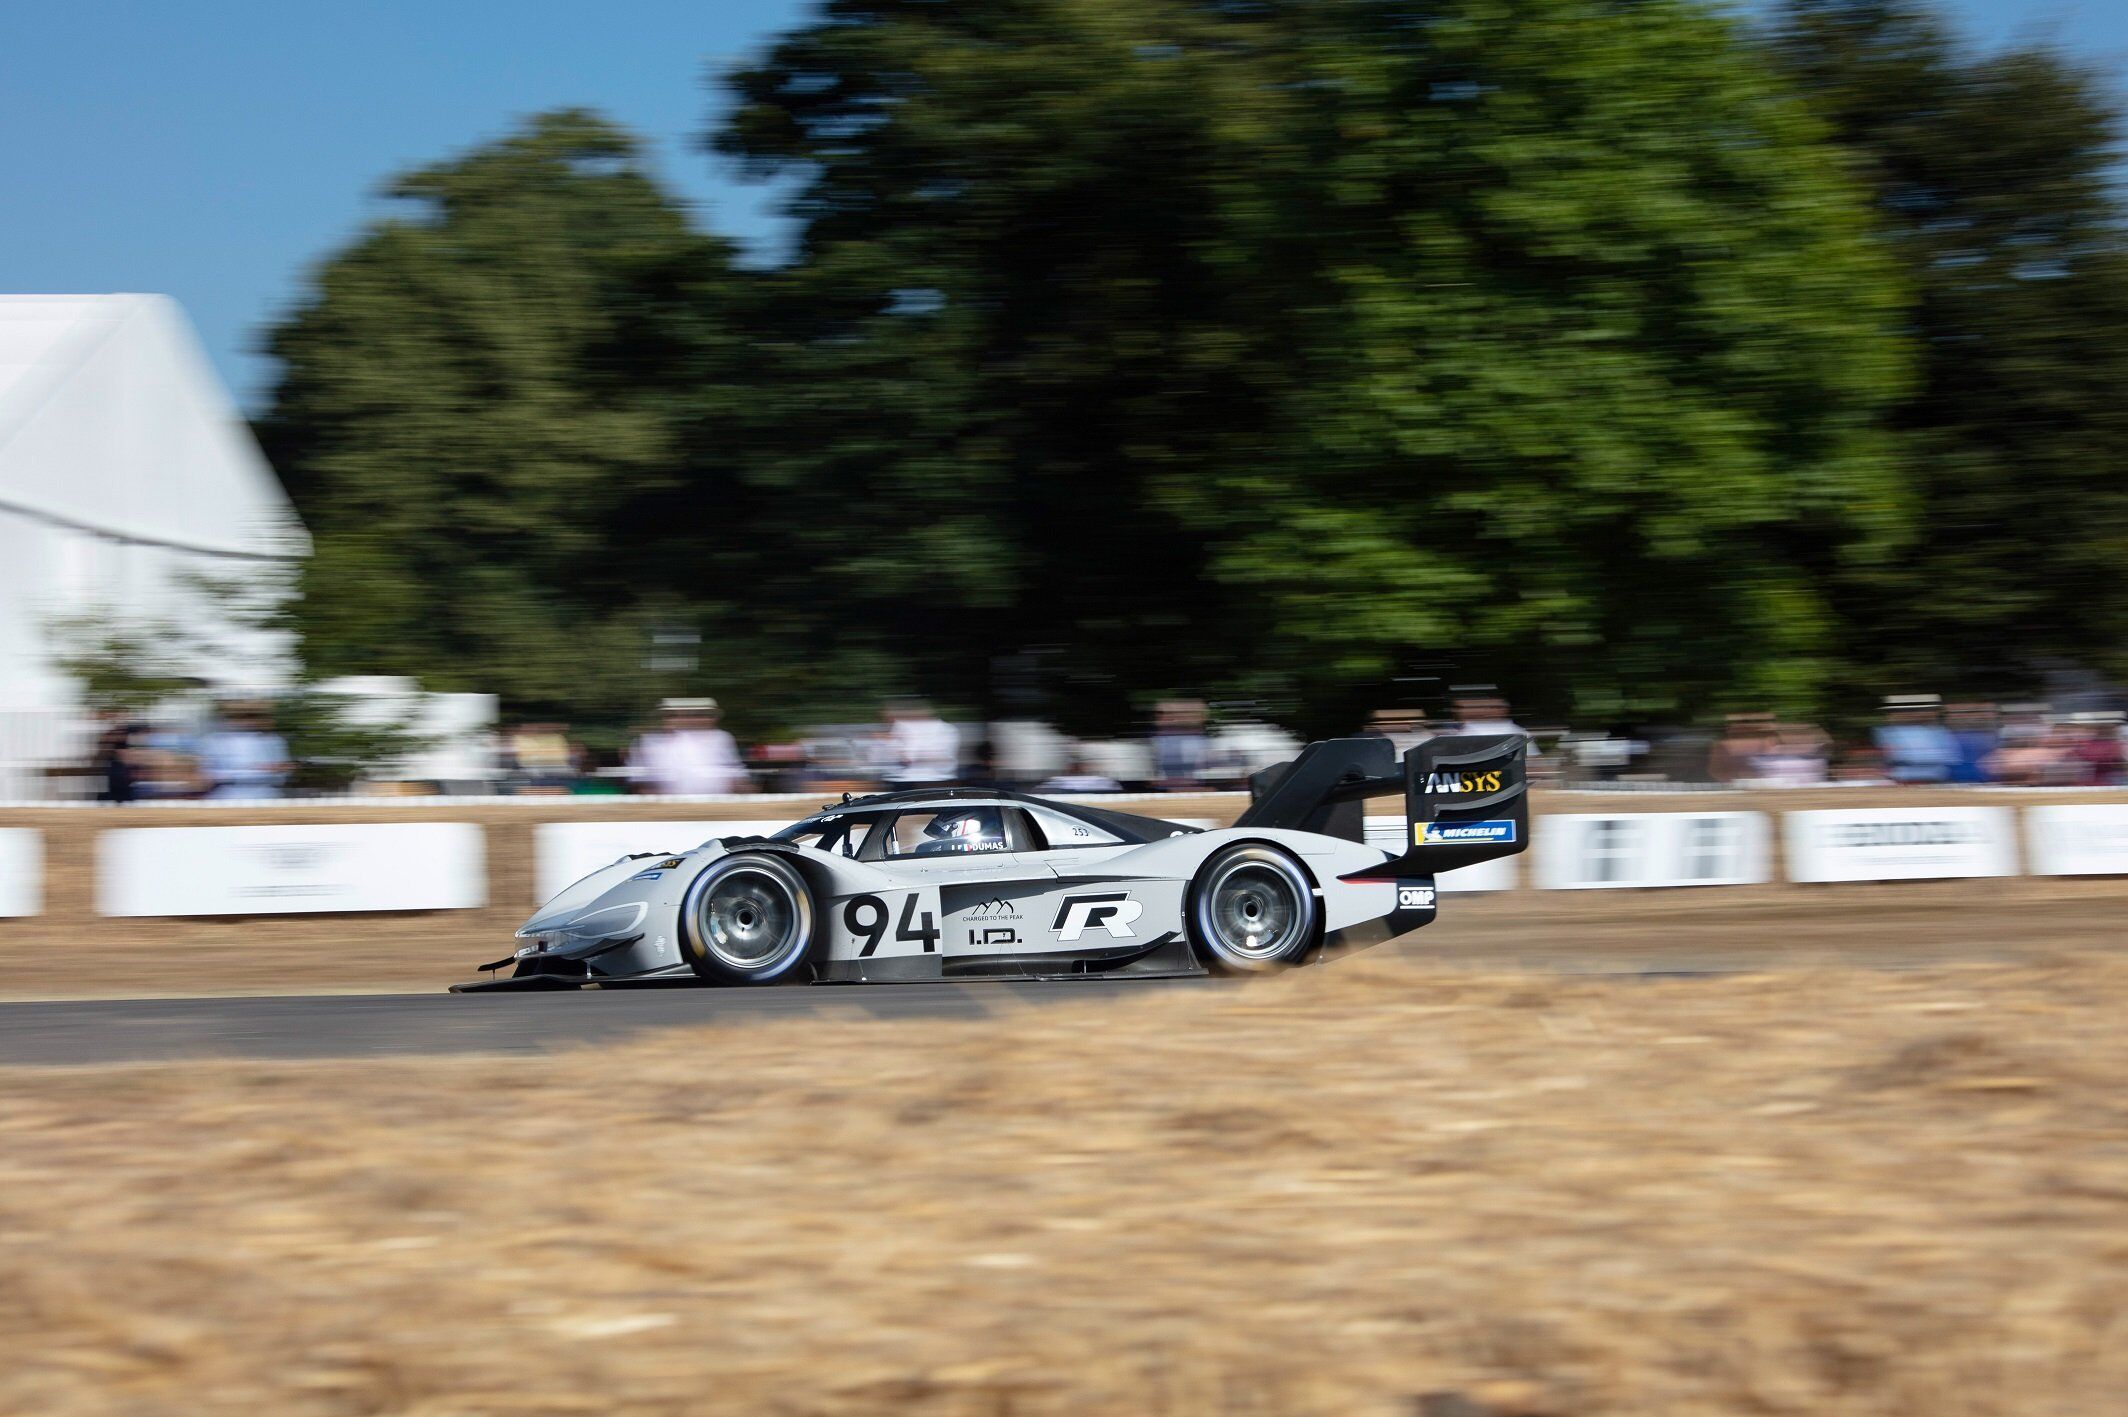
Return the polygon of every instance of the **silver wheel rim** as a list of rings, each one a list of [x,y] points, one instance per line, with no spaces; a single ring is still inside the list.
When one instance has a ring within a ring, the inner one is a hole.
[[[751,974],[764,972],[798,948],[805,938],[800,904],[788,883],[766,870],[744,866],[719,876],[707,885],[696,913],[697,935],[707,953],[734,971]]]
[[[1312,922],[1302,896],[1303,888],[1281,864],[1255,855],[1243,855],[1223,864],[1206,882],[1200,897],[1199,918],[1208,943],[1221,953],[1247,962],[1268,963],[1288,957],[1305,941]]]

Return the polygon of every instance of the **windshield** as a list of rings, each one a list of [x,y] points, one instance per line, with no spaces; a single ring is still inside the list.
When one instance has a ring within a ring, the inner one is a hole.
[[[804,819],[775,833],[771,839],[854,857],[861,850],[877,815],[858,816],[835,814]]]

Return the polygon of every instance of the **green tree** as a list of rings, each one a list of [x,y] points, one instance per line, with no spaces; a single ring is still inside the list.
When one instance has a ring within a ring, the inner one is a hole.
[[[512,709],[618,721],[671,683],[643,670],[653,628],[670,623],[700,628],[727,589],[715,548],[733,529],[720,503],[728,467],[701,426],[744,389],[742,348],[731,329],[744,287],[721,242],[693,231],[681,209],[643,172],[633,140],[593,115],[566,111],[534,119],[512,137],[397,180],[388,192],[404,206],[322,264],[306,301],[270,335],[282,374],[261,434],[316,542],[297,617],[310,673],[417,673],[430,688],[499,691]]]
[[[2075,665],[2128,677],[2128,398],[2128,240],[2114,183],[2119,152],[2117,107],[2102,76],[2044,48],[1980,56],[1961,51],[1932,11],[1897,0],[1793,0],[1770,35],[1771,49],[1852,154],[1873,193],[1880,222],[1917,295],[1909,321],[1920,369],[1910,393],[1891,411],[1912,468],[1918,536],[1852,608],[1862,660],[1881,666],[1884,684],[2022,692],[2043,669]]]
[[[731,80],[737,103],[717,142],[764,175],[795,179],[803,234],[779,346],[818,398],[850,370],[862,415],[829,422],[801,455],[772,459],[797,505],[837,503],[843,518],[815,520],[812,565],[880,564],[878,626],[909,631],[954,616],[949,635],[913,636],[929,672],[975,687],[995,650],[1052,647],[1081,713],[1113,720],[1132,689],[1197,682],[1310,703],[1318,725],[1345,719],[1406,656],[1450,657],[1563,711],[1672,713],[1728,700],[1810,709],[1841,679],[1833,594],[1896,542],[1901,488],[1876,423],[1900,384],[1899,283],[1868,235],[1865,205],[1820,131],[1722,17],[1685,0],[1452,0],[1444,5],[1048,0],[973,6],[842,0]],[[922,528],[923,560],[871,531]]]

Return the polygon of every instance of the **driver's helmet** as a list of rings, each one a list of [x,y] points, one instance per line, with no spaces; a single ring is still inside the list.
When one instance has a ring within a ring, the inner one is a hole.
[[[991,809],[968,809],[960,811],[939,813],[924,829],[925,840],[919,847],[921,854],[959,854],[1002,849],[1004,844],[997,814]]]

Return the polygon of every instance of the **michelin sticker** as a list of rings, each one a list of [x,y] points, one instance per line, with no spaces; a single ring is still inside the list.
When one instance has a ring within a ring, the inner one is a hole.
[[[1516,841],[1516,823],[1511,820],[1498,820],[1457,823],[1427,822],[1413,824],[1414,840],[1416,845],[1439,844],[1510,843]]]

